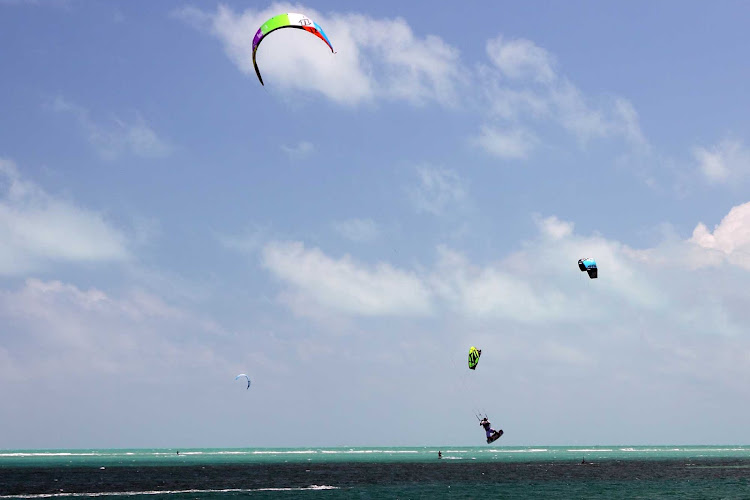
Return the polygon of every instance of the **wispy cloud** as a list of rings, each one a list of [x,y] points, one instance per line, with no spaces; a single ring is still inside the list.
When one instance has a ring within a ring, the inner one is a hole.
[[[621,97],[592,99],[588,97],[567,78],[557,72],[555,58],[546,50],[527,39],[507,39],[501,35],[487,42],[486,51],[493,66],[480,68],[478,73],[488,104],[488,120],[475,140],[491,154],[502,156],[506,153],[513,153],[516,158],[525,158],[539,141],[531,140],[531,134],[523,142],[516,136],[513,141],[504,134],[500,135],[491,132],[501,130],[524,130],[543,123],[555,123],[574,136],[583,147],[593,139],[620,138],[633,148],[642,151],[648,150],[648,144],[641,130],[637,112],[630,102]]]
[[[0,320],[5,325],[0,343],[0,358],[4,350],[10,363],[0,367],[0,378],[6,379],[53,376],[57,379],[74,374],[108,373],[120,376],[144,375],[156,377],[175,367],[198,366],[214,363],[216,359],[212,350],[194,341],[194,335],[213,335],[220,331],[215,324],[166,303],[156,296],[140,291],[134,291],[123,297],[114,297],[97,288],[82,289],[63,282],[28,279],[19,290],[0,290]]]
[[[115,228],[99,213],[79,207],[70,201],[52,196],[31,181],[25,179],[12,161],[0,159],[0,242],[0,273],[5,275],[18,274],[41,270],[54,263],[67,262],[93,262],[122,261],[129,258],[128,241],[124,234]]]
[[[457,208],[463,204],[467,196],[467,189],[465,181],[454,170],[425,166],[415,168],[420,181],[418,185],[410,188],[408,192],[412,202],[418,212],[426,212],[435,215],[442,215],[448,207]]]
[[[116,118],[109,120],[97,120],[93,119],[88,109],[58,96],[53,103],[53,109],[58,112],[68,113],[74,116],[78,124],[86,134],[88,140],[103,158],[113,160],[124,154],[128,154],[148,158],[157,158],[166,156],[171,152],[172,148],[168,143],[161,139],[146,121],[140,116],[136,116],[135,121],[129,122]]]
[[[487,43],[487,52],[491,60],[500,71],[502,76],[514,80],[531,80],[538,83],[551,84],[557,77],[553,68],[555,64],[554,59],[546,50],[525,39],[506,40],[501,35]]]
[[[693,149],[693,154],[698,163],[698,167],[703,176],[711,183],[725,183],[731,180],[739,180],[750,175],[750,152],[741,141],[730,139],[725,139],[712,148],[697,147]]]
[[[521,128],[515,129],[503,130],[490,126],[483,126],[479,135],[472,142],[482,148],[489,153],[497,157],[507,159],[526,159],[539,140],[530,132]]]

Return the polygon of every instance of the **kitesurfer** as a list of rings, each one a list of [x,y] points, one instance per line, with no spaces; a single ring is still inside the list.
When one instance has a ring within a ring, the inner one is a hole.
[[[487,417],[485,416],[479,423],[485,430],[487,439],[491,438],[492,435],[497,432],[496,430],[491,428],[491,424]]]
[[[440,450],[439,449],[438,456],[439,459],[442,458],[442,454]]]

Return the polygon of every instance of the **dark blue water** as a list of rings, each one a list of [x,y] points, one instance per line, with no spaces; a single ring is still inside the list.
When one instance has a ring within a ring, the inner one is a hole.
[[[750,449],[744,447],[558,448],[477,448],[443,449],[443,459],[437,459],[437,448],[258,450],[185,450],[179,455],[173,450],[99,450],[56,452],[0,452],[0,498],[66,498],[70,497],[153,498],[318,498],[323,499],[358,498],[750,498]]]

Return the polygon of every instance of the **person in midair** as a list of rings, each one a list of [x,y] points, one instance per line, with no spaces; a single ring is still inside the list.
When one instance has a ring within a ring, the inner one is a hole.
[[[483,427],[485,430],[487,439],[489,440],[494,433],[499,432],[492,428],[491,429],[491,424],[487,417],[485,416],[481,421],[480,419],[479,425]]]

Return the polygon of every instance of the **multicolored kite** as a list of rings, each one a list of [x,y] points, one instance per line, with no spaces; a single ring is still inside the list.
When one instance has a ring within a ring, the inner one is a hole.
[[[325,42],[334,53],[333,48],[327,36],[321,27],[316,23],[303,14],[295,13],[288,13],[275,16],[266,21],[258,30],[254,36],[252,48],[252,58],[255,70],[261,84],[264,85],[259,69],[256,62],[256,54],[258,47],[263,39],[269,34],[277,29],[286,28],[294,28],[303,29],[316,36]]]

